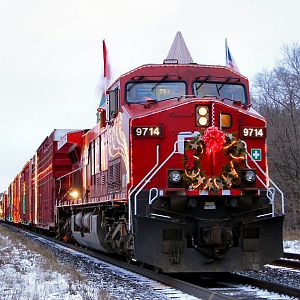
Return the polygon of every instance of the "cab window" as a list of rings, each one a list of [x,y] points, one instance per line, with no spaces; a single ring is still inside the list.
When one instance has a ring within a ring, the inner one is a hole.
[[[219,99],[224,99],[226,98],[235,101],[241,101],[244,105],[246,102],[245,89],[243,85],[235,84],[224,83],[194,82],[193,87],[193,91],[194,95],[201,98],[206,97],[216,97]]]
[[[183,82],[163,82],[157,81],[159,82],[131,82],[127,84],[126,89],[126,98],[128,103],[141,103],[149,101],[161,101],[170,99],[174,98],[178,98],[186,94],[186,84]]]
[[[109,119],[114,118],[116,114],[119,110],[120,109],[119,96],[119,90],[117,87],[116,89],[109,91]]]

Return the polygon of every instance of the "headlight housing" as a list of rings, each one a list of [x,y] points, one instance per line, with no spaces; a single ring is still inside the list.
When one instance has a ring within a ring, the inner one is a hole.
[[[197,106],[196,109],[196,125],[201,127],[205,127],[209,126],[209,110],[208,106]]]
[[[245,176],[244,178],[246,183],[255,183],[256,179],[256,172],[253,170],[248,170],[245,172]]]
[[[182,180],[182,173],[179,171],[171,171],[169,174],[169,182],[173,184],[177,184],[181,182]]]

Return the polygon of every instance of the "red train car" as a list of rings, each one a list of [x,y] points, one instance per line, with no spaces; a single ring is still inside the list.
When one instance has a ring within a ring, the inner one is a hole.
[[[266,120],[251,108],[248,79],[228,67],[200,65],[193,62],[181,36],[177,35],[168,58],[163,64],[141,66],[119,77],[108,89],[108,101],[99,108],[99,124],[85,134],[80,168],[73,167],[72,173],[60,178],[58,184],[67,186],[70,192],[58,203],[59,234],[63,237],[70,237],[85,246],[109,252],[116,252],[168,272],[185,272],[222,271],[246,269],[256,269],[282,255],[283,195],[280,200],[281,210],[274,205],[276,185],[271,188],[267,168],[266,135]]]
[[[5,192],[1,193],[0,194],[0,220],[5,221],[8,219],[8,202],[7,193]]]
[[[83,131],[74,130],[61,130],[54,130],[43,142],[37,150],[32,162],[32,166],[28,170],[32,177],[31,196],[27,200],[32,202],[27,205],[32,207],[33,223],[36,227],[51,231],[55,231],[56,227],[55,211],[56,201],[56,195],[62,188],[61,186],[54,184],[56,179],[68,173],[72,170],[72,163],[74,163],[74,151],[77,152],[81,145]]]
[[[19,203],[20,219],[20,223],[27,225],[31,225],[32,223],[32,203],[31,194],[32,190],[31,186],[32,180],[32,164],[30,159],[25,165],[22,170],[20,174],[20,199]]]
[[[12,186],[11,211],[12,215],[11,213],[12,222],[18,224],[20,221],[20,189],[21,191],[20,182],[20,174],[18,174],[14,179],[13,183],[12,181]]]
[[[12,222],[13,206],[13,183],[10,183],[7,190],[7,210],[6,217],[7,215],[6,221],[11,222]]]

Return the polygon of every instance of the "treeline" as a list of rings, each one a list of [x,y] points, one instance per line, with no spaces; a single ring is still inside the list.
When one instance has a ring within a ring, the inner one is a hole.
[[[272,70],[266,70],[256,75],[254,81],[254,85],[252,93],[253,99],[253,107],[266,117],[268,126],[267,133],[269,172],[270,176],[282,190],[285,196],[285,210],[286,214],[285,223],[285,230],[299,230],[300,226],[300,47],[297,43],[290,46],[284,45],[282,51],[282,57]]]

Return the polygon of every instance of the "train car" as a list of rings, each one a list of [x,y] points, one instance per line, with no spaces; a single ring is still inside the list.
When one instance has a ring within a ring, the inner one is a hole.
[[[2,221],[6,221],[8,218],[8,205],[7,192],[2,192],[4,193],[0,193],[0,220]]]
[[[5,207],[4,203],[5,205],[4,196],[4,192],[0,193],[0,220],[3,221],[5,220],[5,212],[4,205]]]
[[[79,130],[63,129],[55,129],[43,142],[39,147],[32,159],[31,166],[28,170],[29,174],[31,173],[32,182],[31,187],[31,196],[28,196],[27,206],[32,207],[33,225],[37,228],[55,233],[57,227],[56,210],[55,212],[56,200],[56,196],[64,188],[61,186],[56,184],[56,179],[72,171],[72,162],[74,165],[75,153],[81,145],[83,131]]]
[[[19,173],[14,179],[14,180],[11,185],[11,204],[10,202],[11,208],[11,221],[14,223],[19,224],[20,222],[20,177],[21,177]]]
[[[32,162],[30,159],[25,165],[22,170],[20,174],[20,199],[19,203],[20,219],[20,223],[26,225],[32,225],[32,203],[31,198],[32,186],[31,188],[32,180]]]
[[[6,221],[11,222],[12,222],[13,206],[13,183],[10,183],[7,189],[7,208],[6,217]]]
[[[57,184],[67,188],[57,195],[58,231],[61,237],[74,239],[84,246],[112,253],[118,253],[166,272],[217,272],[250,269],[258,269],[282,255],[282,227],[284,215],[283,195],[268,177],[266,138],[266,120],[251,107],[248,79],[230,68],[222,66],[203,65],[194,63],[180,33],[178,33],[164,63],[143,65],[119,77],[107,90],[107,102],[98,109],[99,119],[97,126],[84,134],[81,164],[74,165],[71,173],[59,178]]]

